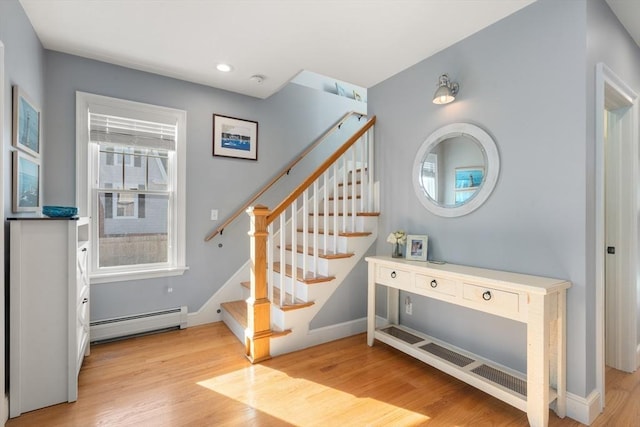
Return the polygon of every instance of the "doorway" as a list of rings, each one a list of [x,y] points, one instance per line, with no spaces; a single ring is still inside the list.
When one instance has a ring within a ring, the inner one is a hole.
[[[4,127],[4,107],[5,101],[4,90],[5,86],[4,69],[4,44],[0,40],[0,143],[0,166],[0,203],[0,211],[4,216],[4,177],[6,174],[5,170],[4,151],[5,145],[3,139],[5,134]],[[0,355],[1,360],[0,367],[0,377],[2,380],[2,399],[0,402],[0,421],[3,426],[8,417],[8,400],[5,390],[6,372],[5,349],[6,343],[4,338],[0,342]],[[0,329],[3,333],[3,337],[9,336],[6,332],[5,315],[5,295],[4,290],[0,294]],[[4,222],[0,230],[0,276],[4,282]]]
[[[605,401],[605,365],[632,373],[637,367],[637,329],[638,315],[637,311],[638,261],[638,202],[639,176],[637,116],[637,94],[603,64],[598,64],[596,71],[596,280],[596,381],[602,408]]]

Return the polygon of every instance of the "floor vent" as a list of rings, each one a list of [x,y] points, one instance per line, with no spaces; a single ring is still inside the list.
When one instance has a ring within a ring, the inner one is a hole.
[[[394,337],[402,340],[410,344],[414,344],[421,341],[424,341],[424,339],[414,335],[410,333],[400,329],[394,326],[391,326],[381,330],[383,332]]]
[[[142,334],[176,328],[184,329],[187,325],[187,306],[181,306],[176,308],[109,319],[95,321],[90,323],[90,339],[92,343],[104,342],[120,338],[136,336]]]
[[[460,367],[464,367],[474,362],[474,360],[468,357],[438,345],[434,343],[430,343],[420,347],[422,349],[440,358],[456,365]]]
[[[486,379],[524,396],[527,397],[527,385],[526,381],[492,367],[483,364],[473,369],[472,372]]]

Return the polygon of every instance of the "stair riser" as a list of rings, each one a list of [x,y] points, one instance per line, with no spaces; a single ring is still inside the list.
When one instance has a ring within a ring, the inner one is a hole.
[[[240,342],[245,343],[245,331],[244,327],[237,322],[226,310],[222,309],[222,320],[232,332],[236,336]]]
[[[343,226],[343,221],[345,217],[340,216],[337,218],[338,228],[338,232],[369,232],[374,230],[377,225],[377,217],[373,216],[355,216],[355,228],[352,227],[352,217],[348,216],[346,218],[346,230]],[[334,216],[327,216],[327,228],[330,232],[334,231]],[[318,219],[319,230],[324,230],[324,216],[320,216]],[[313,222],[310,216],[308,224],[309,229],[313,229]],[[303,224],[300,216],[298,219],[298,228],[302,228]],[[289,230],[288,229],[287,238],[289,243],[290,239]]]
[[[334,252],[334,240],[336,240],[337,248],[337,253],[344,253],[348,252],[348,244],[349,238],[340,236],[336,237],[332,235],[327,235],[327,247],[329,251]],[[318,234],[318,247],[321,252],[325,248],[324,241],[324,234]],[[298,231],[297,236],[297,241],[299,245],[302,245],[304,233]],[[313,243],[313,234],[309,232],[308,237],[308,241],[310,248]]]
[[[304,301],[309,301],[309,286],[303,283],[297,282],[295,290],[296,288],[295,298]],[[292,285],[293,281],[292,278],[285,276],[284,281],[284,287],[287,294],[292,294]],[[274,273],[274,283],[276,287],[280,288],[280,273]],[[280,303],[274,301],[275,305],[276,304]]]
[[[296,262],[298,268],[303,268],[303,260],[306,256],[307,261],[306,268],[306,272],[315,272],[319,275],[326,276],[330,275],[329,263],[327,259],[318,257],[317,262],[314,269],[313,256],[309,255],[305,255],[300,253],[296,253]],[[292,264],[292,253],[288,250],[286,257],[286,263],[290,265]]]

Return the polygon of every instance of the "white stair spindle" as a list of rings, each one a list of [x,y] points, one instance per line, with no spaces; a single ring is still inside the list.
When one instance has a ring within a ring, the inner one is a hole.
[[[322,191],[323,195],[322,197],[323,201],[323,211],[325,215],[323,215],[323,247],[324,253],[326,256],[328,245],[328,229],[329,231],[328,222],[328,217],[326,214],[328,212],[329,196],[329,183],[328,179],[329,175],[329,169],[323,175],[323,187]],[[314,228],[317,232],[318,224],[317,221],[314,225]],[[318,209],[320,205],[318,202]],[[315,234],[317,238],[317,233],[315,233]]]
[[[353,147],[348,150],[351,154],[351,177],[352,181],[351,190],[350,217],[351,223],[350,227],[351,231],[355,231],[355,222],[357,213],[356,210],[357,203],[358,175],[356,161],[356,149],[357,148]]]
[[[286,276],[285,272],[286,266],[286,255],[285,251],[286,241],[286,210],[280,215],[279,246],[280,277],[280,294],[279,303],[280,307],[284,307],[284,299],[286,287]]]
[[[319,244],[318,239],[318,212],[319,206],[317,202],[319,197],[319,187],[318,183],[320,179],[319,177],[313,184],[313,199],[314,203],[313,216],[313,221],[312,226],[313,230],[311,248],[312,246],[312,260],[313,278],[317,277],[318,267]]]
[[[374,188],[375,179],[374,174],[374,127],[371,127],[366,134],[368,141],[368,173],[369,199],[368,211],[373,213],[376,209],[376,206],[374,204],[375,199]]]
[[[334,193],[334,201],[332,210],[334,214],[332,219],[333,227],[333,250],[335,254],[337,251],[337,237],[339,232],[338,223],[338,219],[337,208],[339,205],[339,189],[338,185],[339,175],[339,159],[334,165],[333,179]]]
[[[274,271],[273,267],[274,259],[274,249],[275,237],[273,233],[274,226],[272,222],[267,228],[268,232],[267,245],[267,275],[266,277],[268,289],[268,297],[269,301],[274,302],[274,294],[273,290],[274,286]]]
[[[348,170],[347,153],[341,157],[343,162],[342,169],[342,180],[344,184],[343,186],[342,215],[342,226],[341,228],[343,232],[347,232],[347,214],[348,206],[349,184],[349,177]]]
[[[308,189],[303,190],[303,195],[302,204],[303,202],[302,210],[303,214],[302,221],[302,249],[303,253],[302,258],[302,267],[303,271],[308,271],[308,259],[307,255],[308,247],[308,228],[309,224],[308,195]],[[297,229],[296,231],[296,237],[297,235]]]
[[[294,200],[291,205],[291,228],[292,232],[291,243],[292,248],[291,253],[291,265],[292,279],[291,298],[293,302],[295,300],[296,292],[295,291],[298,278],[297,275],[298,271],[297,248],[297,232],[296,234],[298,219],[298,204],[297,200]],[[303,273],[304,276],[304,270]]]
[[[360,187],[360,195],[359,212],[365,212],[366,210],[365,206],[366,196],[366,165],[365,161],[366,153],[366,134],[359,139],[358,147],[359,149],[359,166],[361,182]]]

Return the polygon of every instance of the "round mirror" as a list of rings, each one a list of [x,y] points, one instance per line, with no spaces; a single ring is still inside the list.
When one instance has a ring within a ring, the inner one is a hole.
[[[455,217],[465,215],[480,207],[493,190],[497,181],[499,170],[499,158],[496,144],[490,135],[477,126],[467,123],[454,123],[438,129],[427,138],[418,151],[413,166],[413,183],[416,194],[423,205],[434,214],[446,217]]]

